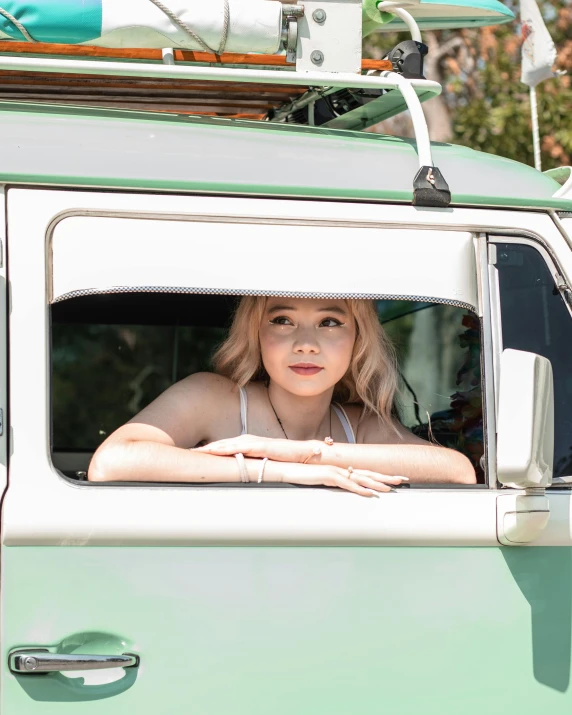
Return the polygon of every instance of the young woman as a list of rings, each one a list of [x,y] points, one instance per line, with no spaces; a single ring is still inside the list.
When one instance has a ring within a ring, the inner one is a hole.
[[[176,384],[109,437],[96,452],[89,469],[90,481],[240,482],[280,482],[337,487],[365,496],[374,496],[406,481],[475,483],[475,473],[468,459],[458,452],[428,443],[414,436],[395,419],[393,408],[398,379],[393,350],[379,323],[373,301],[244,297],[240,303],[227,339],[214,357],[216,373],[195,374]]]

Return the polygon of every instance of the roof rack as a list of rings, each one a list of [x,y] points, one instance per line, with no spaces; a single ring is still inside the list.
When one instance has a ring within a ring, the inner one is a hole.
[[[286,55],[276,55],[224,53],[220,55],[169,48],[117,50],[93,46],[9,41],[0,43],[0,98],[23,94],[31,101],[50,101],[50,86],[59,90],[55,103],[62,103],[62,89],[68,103],[100,105],[110,96],[124,99],[112,106],[125,106],[125,95],[132,99],[141,98],[138,108],[263,119],[272,122],[292,122],[342,129],[361,129],[407,110],[411,116],[417,147],[419,170],[413,181],[413,204],[425,206],[448,206],[451,192],[440,172],[433,163],[429,134],[421,103],[442,93],[439,83],[424,79],[422,73],[423,55],[426,51],[416,24],[410,14],[393,2],[383,2],[384,11],[394,12],[411,30],[412,40],[400,44],[382,61],[361,61],[361,31],[351,34],[348,43],[336,43],[337,39],[324,34],[321,17],[313,13],[321,50],[315,49],[317,40],[309,32],[298,37],[297,22],[304,14],[304,5],[285,6],[286,29],[284,44]],[[361,0],[320,0],[334,31],[347,19],[348,8],[358,7],[361,24]],[[308,10],[319,3],[308,0],[304,4]]]

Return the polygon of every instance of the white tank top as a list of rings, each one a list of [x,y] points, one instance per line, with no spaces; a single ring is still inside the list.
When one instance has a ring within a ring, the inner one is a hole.
[[[356,438],[350,421],[343,407],[337,403],[332,403],[332,406],[344,430],[348,443],[352,444],[356,444]],[[239,388],[240,394],[240,405],[242,432],[240,433],[243,435],[248,433],[247,413],[248,405],[248,399],[246,391],[244,388]]]

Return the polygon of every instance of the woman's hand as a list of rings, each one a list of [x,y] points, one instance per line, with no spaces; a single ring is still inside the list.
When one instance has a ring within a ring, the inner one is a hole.
[[[265,480],[272,481],[275,473],[276,480],[301,485],[323,485],[331,487],[337,487],[367,497],[377,497],[379,492],[387,492],[392,491],[392,487],[401,485],[407,478],[390,476],[366,470],[350,470],[328,465],[294,464],[287,465],[269,462],[265,476]]]
[[[320,441],[297,441],[273,438],[267,438],[250,435],[243,435],[235,437],[216,441],[196,449],[198,451],[217,456],[232,456],[241,452],[245,457],[256,458],[267,458],[272,461],[285,462],[302,462],[320,454],[321,450]]]

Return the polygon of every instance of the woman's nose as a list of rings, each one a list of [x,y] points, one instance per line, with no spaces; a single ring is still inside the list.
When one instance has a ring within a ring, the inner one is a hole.
[[[313,330],[311,329],[298,329],[293,348],[295,353],[319,353],[319,345]]]

